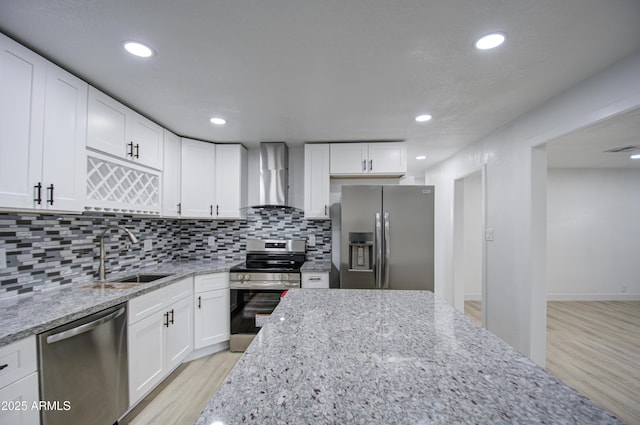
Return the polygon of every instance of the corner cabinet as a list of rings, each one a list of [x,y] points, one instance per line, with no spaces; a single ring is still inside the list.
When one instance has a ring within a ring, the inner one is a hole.
[[[216,202],[215,206],[214,217],[220,219],[232,219],[245,218],[246,214],[242,207],[247,207],[247,151],[244,146],[237,144],[217,144],[215,156],[215,179],[216,187],[215,192]]]
[[[181,198],[180,192],[181,188],[181,138],[164,129],[164,157],[162,179],[162,191],[161,212],[163,216],[172,217],[179,216],[181,205],[180,206]]]
[[[89,87],[87,147],[112,155],[118,158],[128,160],[142,165],[161,170],[163,165],[163,128],[132,110],[114,99],[94,88]]]
[[[216,161],[216,144],[183,138],[181,142],[181,204],[180,213],[182,217],[201,218],[213,218],[214,214],[216,179],[215,167]]]
[[[406,142],[386,142],[384,143],[334,143],[330,144],[330,172],[331,176],[342,177],[399,177],[405,175],[407,171],[407,149]]]
[[[330,144],[305,144],[304,149],[304,217],[307,219],[329,219],[330,195]]]
[[[188,278],[133,299],[129,301],[128,324],[129,401],[131,407],[150,391],[182,361],[193,350],[193,278]]]
[[[230,300],[229,277],[229,273],[217,273],[211,274],[195,276],[194,281],[194,348],[198,349],[229,340],[230,328]]]
[[[0,207],[74,211],[82,211],[84,191],[84,146],[86,139],[87,113],[86,106],[88,85],[84,82],[10,39],[0,34],[0,104]]]

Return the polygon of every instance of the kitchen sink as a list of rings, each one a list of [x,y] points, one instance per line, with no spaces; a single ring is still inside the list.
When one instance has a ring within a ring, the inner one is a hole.
[[[91,285],[90,288],[97,289],[125,289],[133,287],[143,283],[147,283],[151,282],[167,277],[171,276],[173,274],[135,274],[111,281],[108,282],[98,283]]]

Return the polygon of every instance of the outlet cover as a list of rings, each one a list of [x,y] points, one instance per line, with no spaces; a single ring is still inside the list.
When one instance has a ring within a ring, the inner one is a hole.
[[[215,246],[216,242],[216,240],[215,236],[209,236],[208,239],[208,246],[211,247]]]
[[[5,248],[1,248],[0,251],[0,269],[3,269],[7,267],[6,253],[6,249]]]
[[[315,235],[311,234],[313,235],[309,235],[308,238],[307,243],[308,241],[308,246],[313,247],[316,245],[316,239]]]
[[[151,251],[153,246],[152,240],[151,239],[147,239],[145,240],[144,241],[144,248],[143,246],[144,251]]]
[[[492,228],[486,228],[485,231],[485,241],[493,241],[494,239],[494,229]]]

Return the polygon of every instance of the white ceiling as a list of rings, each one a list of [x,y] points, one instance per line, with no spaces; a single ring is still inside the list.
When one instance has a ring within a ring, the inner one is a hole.
[[[640,1],[636,0],[298,0],[109,0],[0,0],[0,31],[25,44],[176,133],[183,136],[215,141],[239,141],[250,147],[260,141],[287,141],[290,146],[310,141],[405,139],[410,145],[410,171],[419,177],[427,168],[570,87],[640,49]],[[493,51],[478,51],[473,48],[475,38],[492,31],[504,31],[508,36],[506,44]],[[120,48],[123,41],[131,39],[146,42],[158,52],[149,61],[131,57]],[[228,125],[216,128],[207,120],[214,115],[226,117]],[[412,119],[417,113],[432,113],[433,121],[417,124]],[[426,161],[413,160],[416,154],[427,154]]]

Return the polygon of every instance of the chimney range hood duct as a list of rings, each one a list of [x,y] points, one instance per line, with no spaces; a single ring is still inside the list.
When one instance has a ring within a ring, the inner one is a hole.
[[[288,146],[283,142],[264,142],[260,144],[260,205],[253,208],[279,208],[288,207]]]

